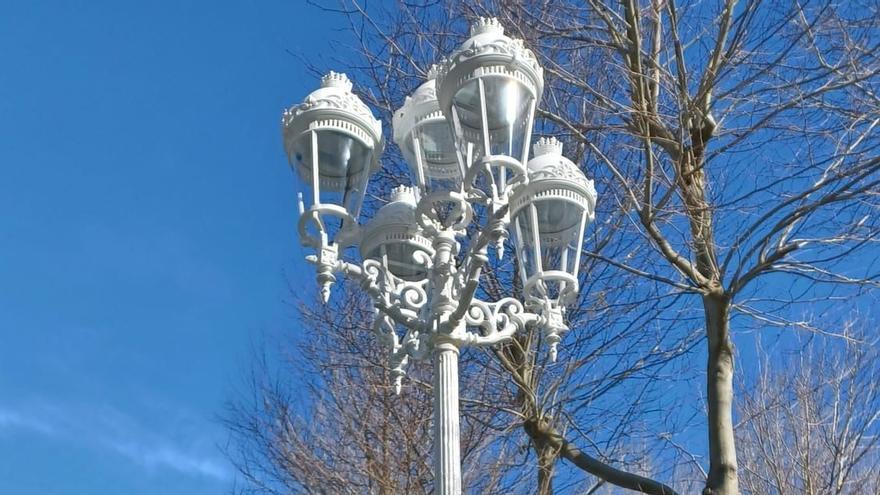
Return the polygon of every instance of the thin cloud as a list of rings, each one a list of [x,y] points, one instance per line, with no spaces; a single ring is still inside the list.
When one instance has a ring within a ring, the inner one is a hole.
[[[191,442],[185,446],[169,440],[170,435],[162,435],[148,430],[133,418],[112,407],[90,405],[82,407],[43,403],[35,407],[15,409],[0,406],[0,433],[4,430],[29,432],[59,439],[66,442],[109,450],[148,471],[169,470],[185,475],[206,477],[224,483],[232,478],[231,471],[221,458],[209,452],[211,443],[204,440]]]
[[[151,446],[128,442],[112,443],[109,445],[113,450],[145,468],[150,470],[163,468],[173,470],[185,474],[204,476],[222,481],[230,480],[230,475],[227,467],[213,459],[184,452],[172,446]]]
[[[0,429],[13,429],[32,431],[48,435],[53,434],[55,430],[50,424],[31,417],[26,416],[12,410],[0,408]]]

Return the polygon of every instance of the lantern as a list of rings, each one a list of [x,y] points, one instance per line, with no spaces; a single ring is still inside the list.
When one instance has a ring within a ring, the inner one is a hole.
[[[427,275],[426,262],[434,253],[430,240],[423,236],[415,218],[416,200],[415,193],[411,188],[402,186],[392,190],[390,202],[379,209],[375,215],[363,228],[360,249],[362,258],[378,260],[395,276],[406,281],[416,281],[424,279]]]
[[[285,112],[282,120],[284,142],[290,164],[300,181],[300,232],[303,244],[318,248],[333,244],[345,246],[355,243],[357,234],[357,220],[363,201],[369,177],[379,166],[379,159],[383,146],[381,123],[361,100],[351,92],[352,85],[345,74],[331,72],[322,78],[321,87],[309,95],[302,104],[294,106]]]
[[[461,222],[467,223],[470,217],[469,208],[461,194],[463,176],[450,126],[440,109],[436,96],[436,77],[438,68],[434,65],[429,72],[427,81],[418,87],[411,96],[407,97],[403,106],[395,112],[393,118],[394,138],[409,166],[415,182],[419,187],[424,202],[425,212],[430,218],[442,226],[448,227]]]
[[[395,112],[393,118],[394,138],[410,168],[416,183],[423,193],[458,191],[461,185],[462,175],[450,126],[441,112],[436,96],[436,80],[437,66],[430,70],[427,81],[418,87],[411,96],[407,97],[403,106]]]
[[[593,184],[574,163],[562,156],[562,144],[554,138],[542,138],[534,145],[534,158],[526,164],[529,178],[528,184],[517,189],[510,201],[512,223],[526,303],[534,307],[548,304],[557,307],[571,303],[578,292],[578,275],[584,230],[594,217],[596,194]]]
[[[482,18],[471,26],[471,37],[442,65],[437,78],[438,99],[441,109],[452,126],[463,174],[465,189],[479,193],[491,203],[503,204],[514,184],[523,180],[535,110],[540,100],[543,89],[543,71],[532,51],[525,47],[522,41],[506,37],[502,27],[496,19]]]

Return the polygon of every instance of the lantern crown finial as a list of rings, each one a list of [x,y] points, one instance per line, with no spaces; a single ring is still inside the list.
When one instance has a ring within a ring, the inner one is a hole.
[[[533,146],[534,157],[538,157],[544,155],[550,155],[561,156],[563,149],[563,143],[554,137],[542,137],[537,140]]]
[[[321,78],[321,87],[324,88],[334,87],[342,89],[349,92],[352,90],[352,83],[349,79],[346,74],[332,71]]]
[[[479,17],[470,25],[470,35],[474,36],[486,33],[494,33],[503,34],[504,30],[497,18],[491,17]]]
[[[389,202],[395,202],[404,201],[410,203],[414,205],[416,203],[416,199],[414,188],[409,186],[402,185],[395,187],[391,190],[390,195]]]

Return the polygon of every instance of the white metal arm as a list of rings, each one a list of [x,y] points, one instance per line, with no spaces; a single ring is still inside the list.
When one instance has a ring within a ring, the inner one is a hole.
[[[380,261],[368,259],[360,265],[337,259],[322,259],[314,255],[306,257],[307,261],[318,266],[319,272],[345,275],[359,282],[360,287],[370,298],[376,312],[373,328],[380,342],[387,348],[396,392],[400,393],[401,383],[409,358],[421,359],[429,353],[433,345],[432,335],[442,335],[442,340],[460,347],[487,347],[506,342],[532,325],[542,328],[549,344],[551,359],[555,361],[559,334],[566,329],[562,321],[562,309],[546,306],[538,313],[528,312],[519,300],[508,297],[495,302],[488,302],[477,299],[475,295],[482,269],[488,261],[487,252],[489,243],[494,240],[493,229],[486,229],[471,247],[461,271],[456,267],[450,242],[454,242],[454,234],[447,232],[445,236],[438,235],[438,251],[432,259],[422,253],[418,262],[429,268],[430,276],[420,282],[408,282],[395,277]],[[405,330],[401,338],[395,328],[398,324]],[[440,315],[434,311],[437,307],[446,308]],[[493,217],[493,223],[500,220]]]

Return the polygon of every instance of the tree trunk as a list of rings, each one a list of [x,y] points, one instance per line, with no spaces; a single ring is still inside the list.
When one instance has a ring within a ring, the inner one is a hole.
[[[710,469],[705,487],[703,491],[703,495],[738,495],[737,462],[732,418],[734,357],[732,344],[729,334],[729,313],[731,301],[729,296],[720,289],[703,296],[708,347],[707,382],[708,419]]]
[[[553,476],[555,469],[555,465],[557,457],[557,451],[549,446],[544,446],[537,449],[538,459],[538,495],[553,495]]]

